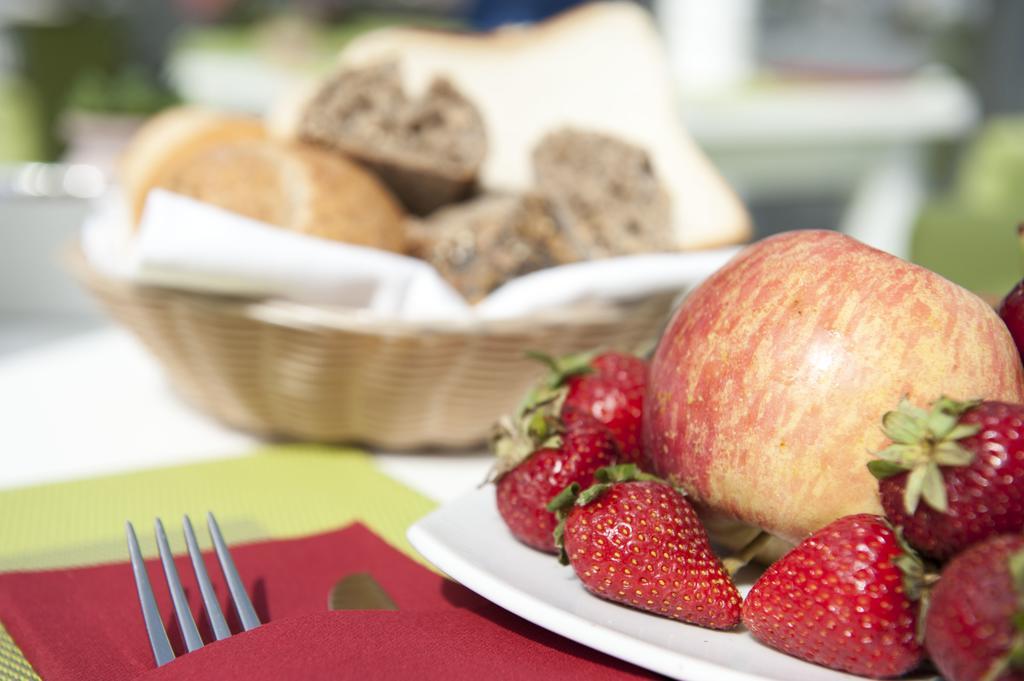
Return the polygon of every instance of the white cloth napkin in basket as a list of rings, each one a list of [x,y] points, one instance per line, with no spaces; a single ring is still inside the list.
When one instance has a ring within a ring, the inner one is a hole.
[[[85,223],[82,241],[85,257],[101,272],[140,283],[221,294],[284,299],[295,302],[363,309],[385,318],[413,321],[447,321],[510,319],[581,303],[634,301],[656,294],[685,290],[700,282],[730,259],[739,247],[692,252],[639,255],[572,264],[543,270],[510,281],[476,305],[470,305],[429,264],[419,259],[290,232],[167,191],[155,190],[150,194],[138,236],[130,236],[124,219],[102,210]]]

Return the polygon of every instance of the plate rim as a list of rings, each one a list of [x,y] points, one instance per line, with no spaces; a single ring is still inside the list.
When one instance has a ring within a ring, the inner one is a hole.
[[[692,678],[695,674],[718,681],[765,681],[765,677],[689,656],[679,651],[668,651],[663,647],[612,629],[552,605],[472,564],[469,560],[450,548],[429,530],[431,521],[454,506],[485,493],[485,489],[477,489],[441,506],[414,523],[407,531],[406,536],[412,546],[433,565],[459,583],[506,610],[545,629],[585,646],[651,671],[677,679],[683,679],[677,666],[670,664],[669,653],[687,661],[686,673]],[[610,649],[608,638],[619,638],[627,636],[632,644],[624,651]]]

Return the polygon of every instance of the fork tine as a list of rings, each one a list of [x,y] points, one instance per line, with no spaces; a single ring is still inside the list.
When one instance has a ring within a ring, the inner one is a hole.
[[[126,522],[126,533],[129,549],[130,559],[142,611],[150,643],[158,667],[174,659],[174,654],[162,624],[161,618],[143,560],[134,529],[131,522]]]
[[[184,532],[194,571],[202,594],[204,605],[214,633],[217,640],[228,638],[231,634],[217,599],[200,551],[189,516],[184,514],[183,521]]]
[[[204,645],[191,612],[173,558],[162,522],[158,517],[155,521],[156,535],[160,556],[171,595],[179,627],[189,652],[199,649]]]
[[[222,535],[218,524],[212,513],[207,512],[207,523],[221,567],[228,585],[235,607],[243,627],[247,631],[260,626],[260,621],[247,594]]]

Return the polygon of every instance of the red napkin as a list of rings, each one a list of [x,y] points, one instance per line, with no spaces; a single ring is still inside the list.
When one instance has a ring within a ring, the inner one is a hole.
[[[0,619],[44,681],[157,679],[267,679],[406,678],[548,678],[578,676],[593,679],[635,678],[646,674],[642,670],[555,635],[501,609],[463,587],[433,573],[406,557],[361,525],[299,539],[270,541],[232,547],[232,555],[264,626],[206,646],[155,670],[128,562],[75,569],[0,574]],[[370,572],[398,605],[399,611],[327,612],[327,595],[337,579],[356,572]],[[183,649],[159,560],[147,561],[150,578],[173,646],[179,655]],[[214,555],[206,554],[207,567],[233,632],[240,630]],[[200,597],[187,556],[180,556],[176,562],[195,616],[202,612]],[[197,617],[205,641],[213,641],[205,618]]]

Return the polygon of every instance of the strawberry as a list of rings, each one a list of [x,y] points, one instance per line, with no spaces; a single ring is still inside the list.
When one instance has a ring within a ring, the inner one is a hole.
[[[926,647],[931,658],[947,681],[995,681],[1024,680],[1024,537],[1017,535],[999,535],[985,540],[953,558],[945,567],[940,580],[934,588],[926,620]]]
[[[1023,360],[1024,358],[1024,280],[1020,280],[1000,302],[997,309],[999,315],[1007,327]],[[1024,224],[1019,224],[1017,230],[1019,239],[1024,243]]]
[[[975,543],[995,534],[1024,531],[1024,405],[987,401],[956,401],[942,396],[926,411],[902,401],[897,411],[887,413],[883,418],[883,430],[894,443],[877,454],[879,458],[869,463],[869,468],[879,479],[881,501],[887,517],[902,530],[908,542],[925,554],[940,560],[945,560]]]
[[[907,595],[918,596],[918,581],[904,576],[923,577],[923,565],[902,546],[895,531],[879,516],[863,514],[840,518],[810,536],[767,569],[754,585],[743,603],[743,621],[755,639],[805,661],[856,674],[878,678],[899,676],[916,667],[924,656],[916,637],[917,604]]]
[[[714,629],[731,629],[739,624],[741,596],[712,550],[708,538],[694,510],[680,492],[665,482],[639,471],[634,463],[602,469],[596,473],[597,484],[580,493],[580,485],[570,486],[548,506],[559,513],[560,521],[556,536],[561,547],[563,562],[570,564],[586,589],[597,596],[664,616]]]
[[[590,417],[602,423],[610,430],[620,449],[624,461],[641,462],[641,423],[647,374],[647,362],[640,357],[618,352],[605,352],[598,354],[592,352],[554,358],[536,352],[529,355],[549,365],[550,373],[541,385],[537,387],[528,399],[547,398],[557,394],[561,399],[557,401],[558,415],[565,425],[579,418]]]
[[[499,461],[493,475],[497,483],[497,506],[501,516],[514,536],[524,543],[539,550],[554,553],[556,549],[553,533],[557,522],[552,512],[545,509],[548,502],[570,484],[590,485],[595,471],[604,466],[617,463],[619,458],[617,446],[606,428],[594,420],[581,419],[572,423],[563,434],[547,438],[545,446],[521,456],[513,450],[499,450]]]

